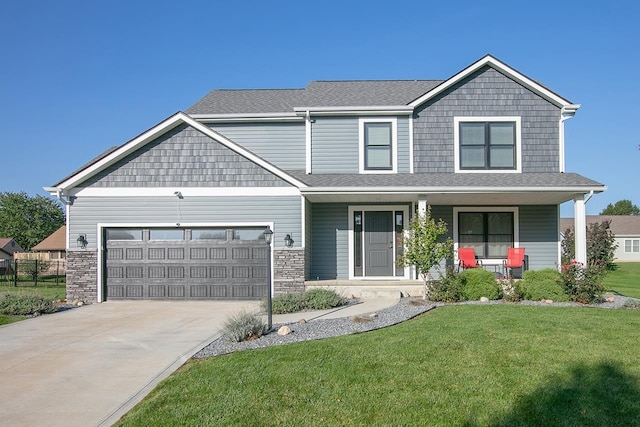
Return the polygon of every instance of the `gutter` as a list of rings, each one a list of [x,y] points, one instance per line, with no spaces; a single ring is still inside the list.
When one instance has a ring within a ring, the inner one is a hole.
[[[55,195],[56,198],[66,206],[74,205],[73,204],[73,203],[76,197],[74,196],[64,196],[62,188],[50,187],[43,187],[43,189],[52,195]]]

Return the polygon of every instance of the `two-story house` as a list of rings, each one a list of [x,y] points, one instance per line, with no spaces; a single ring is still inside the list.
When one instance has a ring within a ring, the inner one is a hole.
[[[68,297],[92,301],[127,298],[229,299],[234,298],[263,298],[269,293],[304,289],[306,281],[343,280],[355,282],[364,280],[407,281],[414,279],[412,268],[399,267],[396,261],[411,216],[431,205],[433,216],[446,220],[456,247],[471,246],[487,268],[501,265],[509,247],[526,247],[531,270],[557,266],[560,259],[559,204],[574,201],[577,230],[584,228],[586,199],[606,188],[600,183],[564,170],[564,123],[580,107],[489,55],[445,80],[379,81],[316,81],[301,89],[267,90],[213,90],[184,113],[179,112],[121,146],[111,150],[48,189],[67,204]],[[577,259],[586,260],[585,235],[576,235]],[[272,245],[265,244],[264,231],[268,228],[274,232]]]

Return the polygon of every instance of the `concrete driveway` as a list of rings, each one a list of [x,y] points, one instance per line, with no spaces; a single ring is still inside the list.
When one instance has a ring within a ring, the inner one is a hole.
[[[0,327],[0,424],[10,426],[82,426],[111,425],[138,402],[162,380],[178,368],[196,352],[218,336],[223,322],[230,314],[258,308],[259,302],[232,302],[191,301],[187,302],[125,301],[90,305],[50,315],[43,316]]]

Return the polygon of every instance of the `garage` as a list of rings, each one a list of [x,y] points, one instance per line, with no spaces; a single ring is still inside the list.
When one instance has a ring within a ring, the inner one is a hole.
[[[104,272],[105,294],[107,300],[137,299],[222,300],[252,300],[266,298],[269,290],[269,248],[264,238],[265,227],[141,228],[108,228],[104,230]]]

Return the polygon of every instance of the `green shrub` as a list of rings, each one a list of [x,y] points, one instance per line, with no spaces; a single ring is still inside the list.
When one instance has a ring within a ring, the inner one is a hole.
[[[56,312],[56,308],[53,301],[44,299],[42,296],[38,295],[15,293],[8,293],[0,296],[0,314],[9,315],[38,315]]]
[[[560,275],[558,271],[552,268],[546,268],[548,269],[536,270],[526,270],[523,274],[522,284],[526,284],[530,282],[540,281],[550,279],[548,280],[559,281]]]
[[[463,293],[465,299],[471,301],[478,301],[482,296],[494,301],[500,297],[500,287],[494,274],[482,268],[478,268],[474,269],[468,269],[459,274],[465,279],[466,283],[464,284]]]
[[[278,295],[272,299],[272,314],[282,314],[293,313],[308,310],[325,310],[340,306],[345,304],[345,299],[332,290],[320,289],[312,289],[308,291],[297,293],[289,293]],[[266,301],[263,301],[263,309],[266,309]]]
[[[602,299],[601,295],[605,290],[602,279],[605,274],[606,265],[604,263],[596,262],[589,263],[585,266],[577,261],[574,261],[569,264],[563,264],[561,271],[561,283],[565,293],[569,296],[570,300],[581,303],[588,304],[600,302]]]
[[[461,301],[464,297],[463,291],[466,280],[463,276],[455,272],[452,268],[448,268],[445,276],[441,277],[440,279],[429,282],[429,294],[428,296],[431,301],[452,302]]]
[[[306,309],[313,310],[325,310],[344,305],[345,299],[333,291],[324,289],[317,288],[307,291],[303,294],[306,307]]]
[[[504,300],[510,302],[518,302],[522,300],[523,296],[523,290],[521,286],[521,281],[516,281],[511,278],[503,278],[498,281],[500,288],[500,292]]]
[[[551,279],[544,279],[529,283],[525,289],[524,296],[525,299],[534,301],[545,300],[549,299],[558,302],[562,302],[569,301],[569,297],[564,292],[561,284]]]
[[[227,339],[234,342],[239,342],[259,338],[267,331],[267,325],[262,319],[262,317],[254,313],[244,311],[239,313],[232,315],[224,322],[222,336]]]

